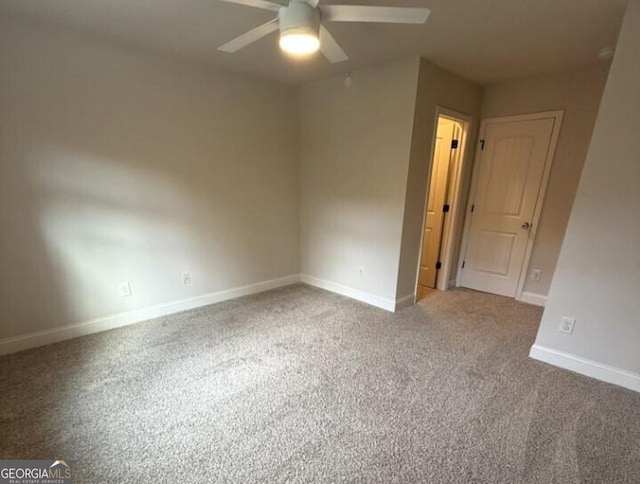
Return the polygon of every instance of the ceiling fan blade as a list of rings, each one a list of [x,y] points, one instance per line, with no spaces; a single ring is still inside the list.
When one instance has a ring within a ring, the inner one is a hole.
[[[375,6],[330,5],[320,6],[322,20],[327,21],[350,22],[370,22],[389,23],[420,24],[425,23],[430,13],[430,9],[424,8],[381,7]]]
[[[339,63],[348,60],[348,56],[339,45],[335,39],[325,27],[321,24],[319,33],[320,45],[320,49],[324,56],[332,63]]]
[[[269,10],[278,12],[282,6],[278,3],[272,2],[265,0],[218,0],[224,2],[237,4],[251,7]]]
[[[231,53],[235,52],[244,47],[279,29],[278,17],[254,29],[249,31],[242,35],[219,47],[218,50]]]

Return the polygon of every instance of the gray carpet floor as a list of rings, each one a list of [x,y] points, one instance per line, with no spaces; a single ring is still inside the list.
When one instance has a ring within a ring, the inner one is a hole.
[[[527,355],[536,333],[542,309],[504,298],[463,290],[434,293],[418,305],[393,314],[304,285],[298,285],[0,358],[0,458],[63,459],[74,461],[75,483],[209,482],[516,483],[640,483],[640,395],[529,359]]]

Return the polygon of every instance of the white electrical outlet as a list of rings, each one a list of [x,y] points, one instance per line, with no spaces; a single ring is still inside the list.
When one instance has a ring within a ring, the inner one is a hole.
[[[132,292],[131,287],[129,282],[121,282],[119,285],[119,292],[122,297],[128,297],[132,295]]]
[[[531,275],[530,277],[531,281],[539,282],[541,279],[541,273],[542,271],[537,269],[533,269],[535,270],[532,270]]]
[[[192,281],[191,280],[191,274],[188,272],[184,272],[182,275],[182,280],[184,285],[190,285]]]
[[[559,331],[568,334],[572,334],[576,322],[576,318],[566,317],[562,317],[560,325]]]

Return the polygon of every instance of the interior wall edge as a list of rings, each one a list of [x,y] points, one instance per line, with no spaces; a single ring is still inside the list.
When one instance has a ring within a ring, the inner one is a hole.
[[[402,297],[396,299],[395,312],[399,311],[403,309],[411,306],[415,304],[416,293],[412,293]]]
[[[402,238],[396,297],[415,291],[418,277],[418,267],[420,259],[425,205],[428,193],[427,188],[429,182],[437,109],[441,108],[462,114],[471,118],[471,129],[468,142],[470,151],[466,153],[464,166],[460,182],[461,196],[460,205],[466,207],[468,190],[475,151],[471,148],[475,145],[481,110],[483,87],[444,69],[422,57],[418,81],[418,92],[411,143],[411,151],[404,209]],[[453,245],[452,264],[456,268],[460,250],[456,248],[460,243],[462,232],[461,228],[453,233]]]
[[[412,56],[375,67],[351,71],[352,85],[346,87],[343,74],[304,84],[300,95],[301,143],[302,149],[300,175],[300,272],[321,281],[327,281],[338,293],[345,294],[391,311],[396,307],[398,262],[401,251],[402,222],[412,133],[415,113],[415,97],[420,64],[419,57]]]

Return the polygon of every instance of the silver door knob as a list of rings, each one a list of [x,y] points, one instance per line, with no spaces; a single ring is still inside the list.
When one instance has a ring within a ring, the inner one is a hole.
[[[530,228],[531,226],[529,222],[524,222],[521,227],[521,228],[526,230]]]

